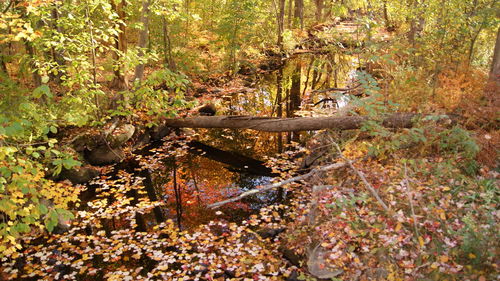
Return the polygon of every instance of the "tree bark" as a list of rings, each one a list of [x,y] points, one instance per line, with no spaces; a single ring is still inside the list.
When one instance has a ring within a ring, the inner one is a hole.
[[[115,39],[115,50],[113,54],[113,57],[115,65],[114,73],[114,77],[111,83],[111,88],[119,90],[124,90],[128,89],[128,81],[126,75],[127,70],[123,66],[123,62],[120,61],[127,51],[127,43],[125,19],[125,12],[126,0],[121,0],[118,5],[114,5],[114,1],[110,1],[113,8],[117,13],[121,22],[119,24],[119,32]]]
[[[303,21],[304,17],[304,1],[302,0],[295,0],[294,18],[295,18],[294,22],[298,19],[300,23],[300,28],[303,29],[303,25],[304,25]]]
[[[287,24],[287,28],[290,29],[292,28],[292,18],[293,4],[293,0],[289,0],[288,3],[288,11]]]
[[[497,33],[497,34],[492,63],[489,76],[489,80],[495,82],[497,86],[500,86],[500,26]]]
[[[321,23],[323,15],[323,8],[324,4],[323,0],[316,0],[314,1],[316,6],[315,16],[316,22],[317,24]]]
[[[25,47],[30,59],[31,60],[30,65],[32,69],[32,73],[33,83],[35,87],[37,87],[41,86],[42,82],[42,80],[34,60],[35,60],[35,50],[31,42],[25,41]]]
[[[52,73],[52,72],[49,74],[51,79],[57,84],[61,84],[62,80],[61,79],[63,75],[63,70],[65,63],[65,61],[63,57],[63,50],[58,49],[54,47],[51,47],[51,54],[52,58],[56,63],[57,64],[56,73]],[[55,2],[55,5],[51,12],[51,28],[59,33],[63,33],[63,31],[59,24],[59,12],[57,2]]]
[[[277,43],[281,53],[282,51],[283,53],[283,39],[284,25],[285,5],[285,0],[279,0],[279,11],[277,16],[277,20],[278,36]]]
[[[251,129],[259,131],[274,132],[308,131],[326,129],[336,129],[343,130],[360,129],[364,122],[370,120],[366,117],[358,116],[326,117],[307,117],[287,118],[265,117],[239,116],[200,116],[181,119],[165,119],[165,126],[176,128],[220,128],[243,129]],[[396,113],[384,119],[382,125],[389,128],[408,128],[412,127],[414,118],[420,115],[412,113]]]
[[[172,46],[170,38],[170,35],[168,27],[168,23],[165,15],[162,18],[162,26],[163,40],[164,62],[165,67],[169,67],[168,68],[173,71],[176,71],[176,65],[172,55]]]
[[[141,20],[143,27],[139,35],[138,47],[140,48],[138,55],[140,57],[144,57],[144,53],[143,49],[147,46],[148,42],[149,32],[149,12],[150,0],[142,0]],[[135,69],[134,81],[137,80],[142,81],[144,73],[145,64],[143,63],[138,64]]]

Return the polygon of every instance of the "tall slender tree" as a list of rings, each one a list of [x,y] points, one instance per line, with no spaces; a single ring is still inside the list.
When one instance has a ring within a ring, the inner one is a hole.
[[[142,4],[141,17],[142,28],[139,34],[138,48],[140,48],[138,56],[140,57],[144,57],[144,50],[147,46],[149,37],[149,12],[150,0],[142,0]],[[134,80],[139,80],[139,81],[143,79],[145,64],[142,62],[136,66],[135,71]]]

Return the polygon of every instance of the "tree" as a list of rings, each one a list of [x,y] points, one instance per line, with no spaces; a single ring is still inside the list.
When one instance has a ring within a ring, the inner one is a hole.
[[[500,26],[497,32],[497,33],[496,41],[494,49],[492,62],[489,75],[489,80],[495,82],[497,86],[497,91],[499,86],[500,88]]]
[[[125,9],[127,4],[127,0],[116,0],[121,2],[116,5],[115,0],[111,0],[111,5],[118,15],[118,19],[117,24],[119,32],[114,39],[114,48],[113,52],[114,64],[114,76],[111,82],[111,87],[120,90],[124,90],[128,89],[127,69],[126,68],[123,60],[127,52],[127,44],[126,21],[126,16]]]
[[[140,48],[139,52],[138,57],[144,57],[144,49],[147,47],[149,34],[149,12],[150,0],[142,0],[142,4],[141,17],[142,28],[139,35],[138,47]],[[135,71],[134,80],[139,80],[140,82],[143,78],[144,72],[144,66],[145,68],[143,61],[136,66]]]

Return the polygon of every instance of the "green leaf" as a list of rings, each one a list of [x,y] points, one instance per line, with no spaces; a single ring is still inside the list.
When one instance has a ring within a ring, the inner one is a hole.
[[[18,223],[16,226],[17,231],[20,232],[28,232],[30,231],[30,227],[27,224],[23,223]]]
[[[52,98],[53,96],[51,92],[49,87],[46,85],[42,85],[38,87],[33,91],[33,97],[36,98],[40,98],[44,95],[48,97],[48,98]],[[46,83],[45,81],[44,83]]]
[[[71,169],[72,167],[79,166],[83,163],[80,163],[82,162],[72,159],[73,158],[63,159],[62,162],[63,166],[67,169]]]
[[[48,210],[48,208],[43,204],[41,204],[38,206],[41,214],[47,214]]]
[[[57,127],[53,126],[50,126],[50,132],[53,132],[51,133],[56,134],[58,130],[57,131]]]
[[[58,222],[58,215],[56,210],[54,209],[52,209],[49,213],[47,218],[45,220],[45,225],[48,231],[51,232],[53,231]]]

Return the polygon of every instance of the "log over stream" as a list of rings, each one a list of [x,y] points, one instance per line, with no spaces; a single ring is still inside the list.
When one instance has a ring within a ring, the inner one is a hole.
[[[306,117],[286,118],[264,117],[240,116],[200,116],[181,119],[166,119],[164,125],[168,127],[179,128],[219,128],[242,129],[251,129],[259,131],[276,132],[309,131],[325,129],[337,129],[342,130],[359,129],[366,121],[371,120],[367,117],[359,116],[325,117]],[[420,116],[414,113],[395,113],[387,117],[382,121],[382,125],[389,128],[407,128],[412,127],[413,121]]]

